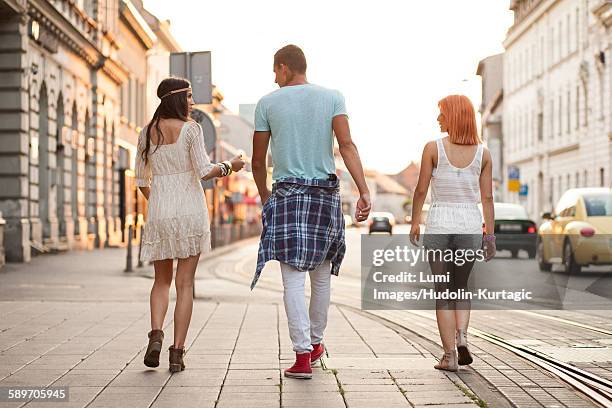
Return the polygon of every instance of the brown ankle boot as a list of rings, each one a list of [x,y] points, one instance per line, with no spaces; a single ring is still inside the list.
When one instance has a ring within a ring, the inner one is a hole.
[[[185,368],[183,357],[185,352],[184,348],[175,348],[174,346],[170,346],[169,351],[169,368],[172,373],[183,371]]]
[[[159,356],[162,348],[162,344],[164,336],[163,330],[155,329],[148,332],[149,342],[145,355],[144,360],[144,364],[149,367],[159,367]]]

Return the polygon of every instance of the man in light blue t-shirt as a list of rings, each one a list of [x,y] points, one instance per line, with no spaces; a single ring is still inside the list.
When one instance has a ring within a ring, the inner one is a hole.
[[[335,134],[341,155],[360,193],[356,206],[355,219],[359,222],[366,220],[371,207],[370,198],[357,148],[352,141],[344,99],[340,92],[308,83],[306,79],[306,59],[301,49],[293,44],[280,49],[274,56],[275,81],[281,88],[261,98],[256,107],[252,165],[254,178],[263,204],[262,215],[263,226],[256,270],[252,285],[254,287],[266,262],[274,259],[280,261],[284,290],[284,301],[290,336],[296,356],[296,363],[285,371],[285,376],[295,378],[312,378],[311,364],[324,354],[323,338],[330,300],[330,275],[337,274],[345,252],[344,223],[333,152]],[[266,159],[269,143],[274,166],[272,177],[275,183],[271,192],[268,188]],[[306,307],[304,290],[306,270],[310,273],[311,289],[310,308]]]
[[[273,129],[271,139],[271,152],[274,164],[272,177],[275,182],[288,177],[298,177],[308,179],[327,179],[330,174],[335,174],[335,164],[333,154],[333,136],[332,121],[335,116],[347,115],[344,98],[340,92],[309,83],[288,86],[284,86],[260,99],[255,111],[255,132],[269,132]]]

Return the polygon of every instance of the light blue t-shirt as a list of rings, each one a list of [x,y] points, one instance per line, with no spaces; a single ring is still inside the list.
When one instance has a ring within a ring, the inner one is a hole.
[[[335,163],[333,153],[333,139],[332,120],[335,116],[347,114],[343,95],[338,91],[311,84],[283,87],[261,98],[256,106],[255,115],[255,131],[271,131],[270,148],[274,166],[272,178],[275,182],[288,177],[296,177],[310,179],[327,179],[329,174],[335,174]]]

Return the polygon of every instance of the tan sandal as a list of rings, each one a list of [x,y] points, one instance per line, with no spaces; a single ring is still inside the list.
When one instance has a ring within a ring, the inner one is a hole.
[[[467,334],[466,330],[462,329],[458,329],[456,335],[456,343],[458,355],[458,365],[468,365],[472,363],[473,359],[469,350],[468,345],[467,338]]]
[[[174,373],[182,371],[185,369],[184,358],[185,351],[183,347],[179,348],[175,348],[174,346],[170,346],[169,351],[169,368],[170,372]]]
[[[450,352],[445,352],[439,362],[439,363],[434,366],[435,369],[455,372],[458,370],[457,357],[456,353],[454,350]]]
[[[144,358],[144,364],[148,367],[159,367],[159,358],[162,346],[164,335],[163,331],[158,329],[153,329],[148,334],[149,342]]]

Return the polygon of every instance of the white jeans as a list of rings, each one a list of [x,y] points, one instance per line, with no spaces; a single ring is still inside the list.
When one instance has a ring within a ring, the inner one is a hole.
[[[310,304],[307,312],[305,297],[305,281],[306,273],[298,270],[290,265],[281,262],[281,268],[284,290],[284,303],[288,321],[289,332],[294,351],[299,354],[313,351],[312,344],[321,343],[327,322],[330,299],[330,285],[331,281],[330,262],[326,260],[316,269],[310,272],[311,291]]]

